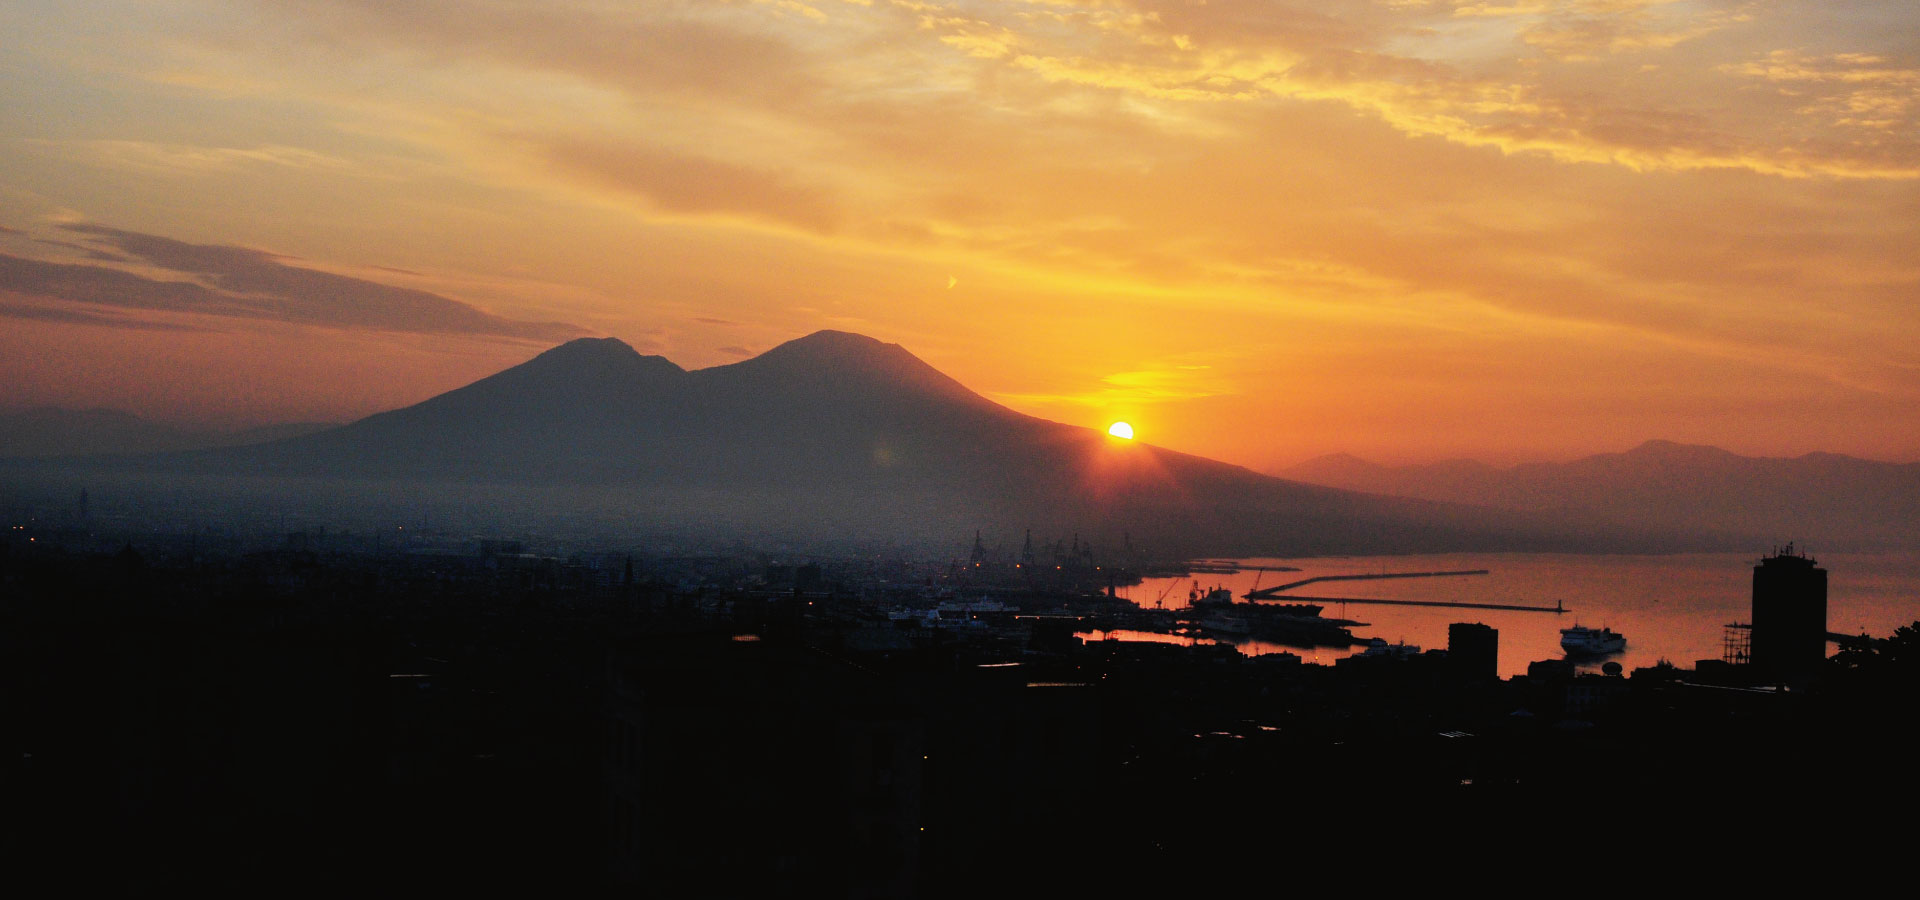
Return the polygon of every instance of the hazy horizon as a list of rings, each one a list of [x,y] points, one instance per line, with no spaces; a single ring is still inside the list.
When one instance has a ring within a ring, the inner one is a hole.
[[[1288,471],[1331,457],[1352,457],[1364,462],[1389,467],[1409,467],[1456,462],[1474,462],[1500,468],[1533,463],[1567,463],[1599,455],[1623,453],[1650,443],[1666,442],[1694,446],[1707,446],[1738,453],[1734,448],[1672,440],[1662,435],[1649,435],[1641,438],[1552,456],[1519,457],[1512,454],[1491,454],[1481,457],[1431,455],[1365,456],[1342,447],[1289,460],[1274,460],[1260,465],[1233,460],[1220,460],[1268,474],[1288,477]],[[216,418],[212,419],[168,417],[146,414],[110,403],[81,407],[26,403],[0,398],[0,415],[18,415],[41,412],[129,414],[151,425],[197,433],[210,439],[217,436],[238,436],[253,432],[269,433],[278,428],[299,426],[304,430],[337,427],[367,418],[327,421]],[[1759,458],[1791,458],[1810,453],[1835,453],[1824,446],[1794,454],[1739,453]],[[1900,464],[1920,461],[1920,456],[1909,458],[1870,457],[1842,454],[1870,461]],[[699,367],[681,366],[687,371],[721,368],[742,361],[734,360]],[[1103,430],[1104,423],[1062,422]],[[393,408],[373,410],[366,415],[371,416],[413,405],[409,403]],[[665,354],[651,353],[642,355],[657,356],[680,365]],[[1149,440],[1143,435],[1140,440],[1165,446],[1164,440]],[[553,347],[537,349],[535,356]],[[1017,410],[1016,406],[988,397]],[[619,341],[632,349],[631,342]]]

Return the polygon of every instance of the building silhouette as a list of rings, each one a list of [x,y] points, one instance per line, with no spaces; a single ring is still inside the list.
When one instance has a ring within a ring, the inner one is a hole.
[[[1764,559],[1754,569],[1750,660],[1758,677],[1775,683],[1802,687],[1816,677],[1826,657],[1827,571],[1789,544]]]
[[[1453,623],[1448,626],[1448,645],[1447,650],[1450,666],[1459,677],[1470,679],[1495,679],[1499,678],[1498,659],[1498,630],[1480,623]]]

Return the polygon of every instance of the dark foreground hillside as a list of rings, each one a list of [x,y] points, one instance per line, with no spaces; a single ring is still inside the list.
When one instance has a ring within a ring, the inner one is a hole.
[[[565,568],[468,565],[391,557],[325,558],[295,550],[219,560],[55,552],[13,544],[0,557],[0,656],[5,666],[4,840],[10,872],[77,893],[337,894],[342,891],[703,896],[967,896],[1075,891],[1241,890],[1364,884],[1390,866],[1408,879],[1500,883],[1551,877],[1571,860],[1606,853],[1615,877],[1757,880],[1766,872],[1874,866],[1878,813],[1914,800],[1906,747],[1917,690],[1912,638],[1838,658],[1820,690],[1786,695],[1713,686],[1686,670],[1639,670],[1627,678],[1553,673],[1503,682],[1432,656],[1321,668],[1282,655],[1245,659],[1228,649],[1082,642],[1038,619],[992,638],[958,639],[901,631],[829,571],[784,592],[684,591],[636,570],[588,580]],[[1767,846],[1794,848],[1765,866],[1727,866]]]

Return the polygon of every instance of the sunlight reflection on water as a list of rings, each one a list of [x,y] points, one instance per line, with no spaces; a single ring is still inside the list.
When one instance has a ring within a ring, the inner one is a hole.
[[[1550,554],[1480,554],[1244,560],[1244,564],[1297,566],[1301,572],[1242,572],[1150,579],[1119,593],[1148,609],[1160,598],[1167,608],[1184,608],[1196,580],[1202,591],[1220,586],[1240,595],[1254,589],[1322,575],[1445,570],[1489,569],[1488,575],[1398,580],[1323,582],[1291,590],[1281,596],[1549,605],[1564,601],[1565,614],[1474,609],[1385,606],[1321,601],[1325,616],[1371,623],[1352,630],[1358,639],[1375,637],[1444,649],[1449,622],[1480,622],[1498,629],[1501,674],[1523,674],[1529,661],[1562,658],[1558,631],[1574,624],[1610,627],[1628,637],[1625,652],[1589,663],[1589,668],[1614,659],[1630,670],[1666,659],[1686,668],[1701,659],[1720,659],[1726,624],[1750,621],[1751,579],[1759,554],[1720,553],[1653,556]],[[1829,571],[1828,629],[1833,632],[1882,636],[1920,619],[1920,553],[1819,555],[1820,565]],[[1310,662],[1326,663],[1355,651],[1342,648],[1293,648],[1265,641],[1237,644],[1243,653],[1294,652]]]

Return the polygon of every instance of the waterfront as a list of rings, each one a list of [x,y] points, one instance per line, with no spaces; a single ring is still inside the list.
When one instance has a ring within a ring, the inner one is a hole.
[[[1666,660],[1690,668],[1696,660],[1721,658],[1726,623],[1750,621],[1752,572],[1761,552],[1646,556],[1555,554],[1451,554],[1242,560],[1246,565],[1298,567],[1299,573],[1244,570],[1236,574],[1205,574],[1182,578],[1152,578],[1119,592],[1147,609],[1163,596],[1166,608],[1185,607],[1190,586],[1230,588],[1237,597],[1253,589],[1323,575],[1418,571],[1488,569],[1488,575],[1312,584],[1275,597],[1277,603],[1295,596],[1548,605],[1563,601],[1567,613],[1551,613],[1325,603],[1324,616],[1370,623],[1352,630],[1358,639],[1374,638],[1444,649],[1449,622],[1482,622],[1500,631],[1499,665],[1502,676],[1523,675],[1530,661],[1562,657],[1558,630],[1576,624],[1608,627],[1627,635],[1626,651],[1586,665],[1592,669],[1611,659],[1630,669]],[[1920,619],[1920,552],[1874,554],[1814,554],[1829,574],[1828,631],[1883,636]],[[1291,648],[1265,641],[1237,644],[1248,655],[1284,650],[1324,664],[1354,652],[1359,648]]]

